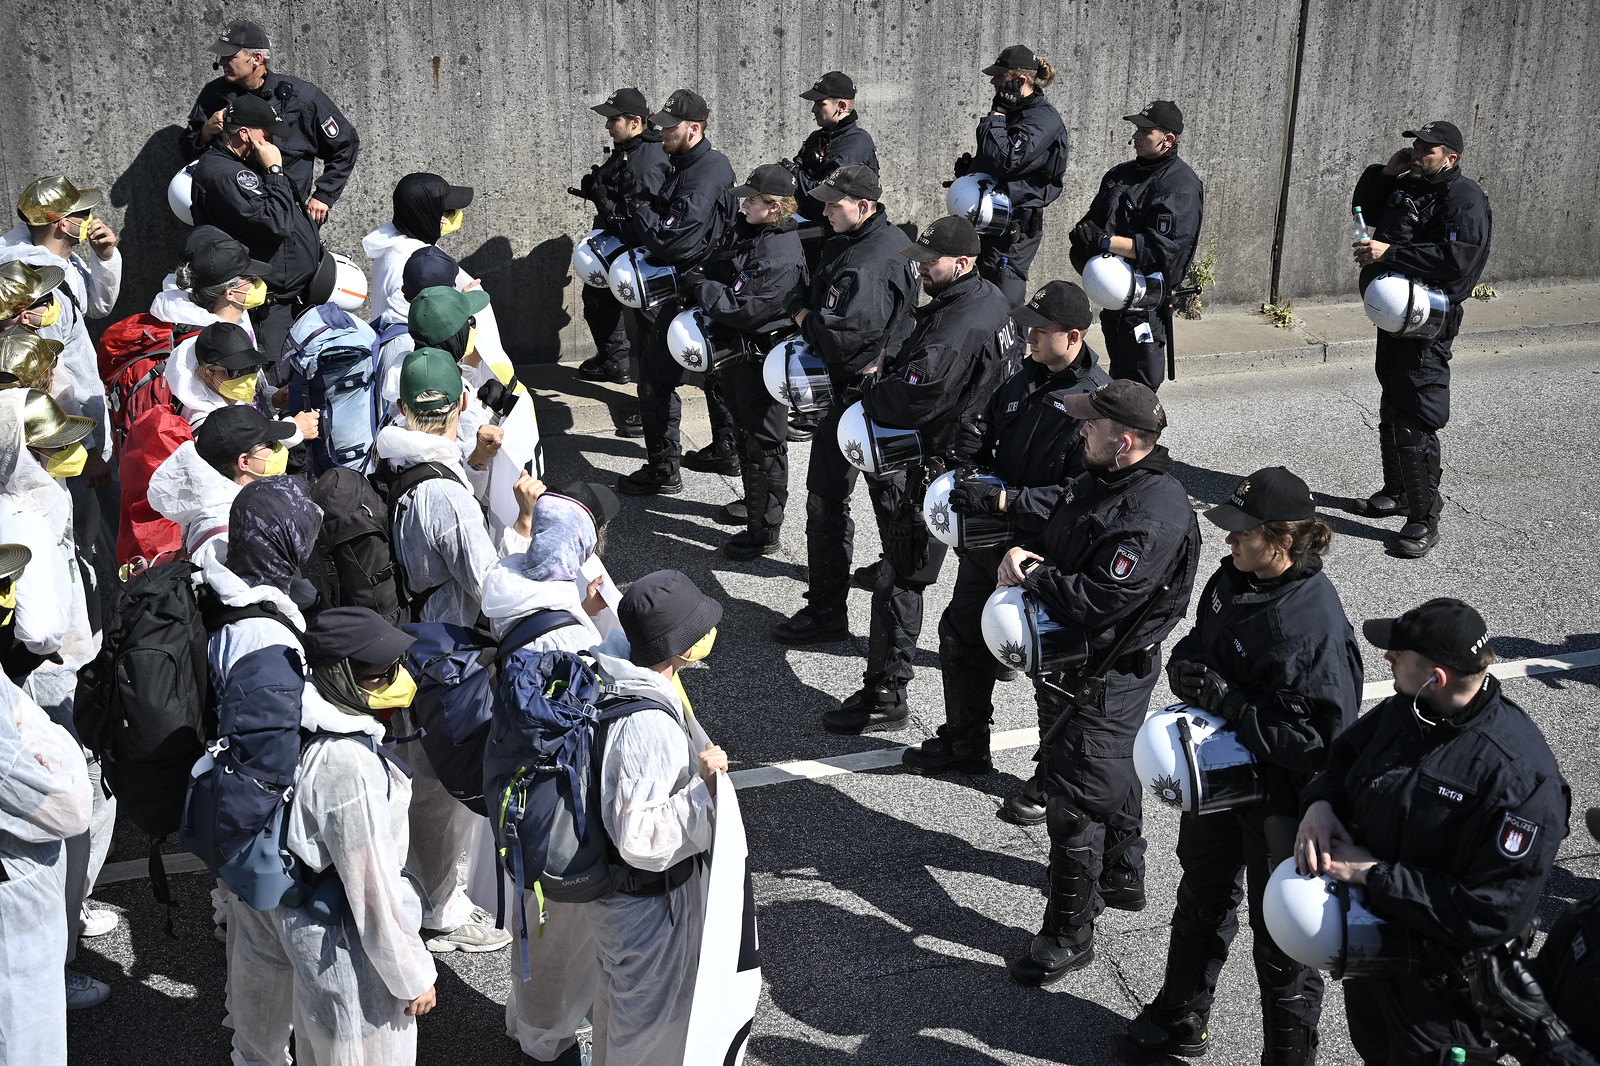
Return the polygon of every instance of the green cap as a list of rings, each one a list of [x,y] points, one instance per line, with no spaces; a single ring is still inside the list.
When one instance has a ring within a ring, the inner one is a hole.
[[[460,331],[470,317],[483,310],[490,302],[490,296],[481,289],[463,293],[449,286],[434,286],[421,290],[411,302],[407,320],[411,335],[424,345],[438,345],[448,340]]]
[[[399,399],[409,410],[426,412],[442,410],[459,402],[464,391],[464,385],[459,366],[449,354],[436,348],[420,348],[407,355],[401,367],[399,383]]]

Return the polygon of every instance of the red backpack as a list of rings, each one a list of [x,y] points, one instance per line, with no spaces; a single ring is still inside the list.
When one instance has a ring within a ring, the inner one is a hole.
[[[133,425],[146,411],[159,407],[172,410],[171,392],[164,375],[166,361],[175,345],[199,329],[190,325],[168,323],[148,313],[140,313],[116,322],[105,330],[98,344],[99,373],[106,389],[109,418],[119,451],[123,446]]]

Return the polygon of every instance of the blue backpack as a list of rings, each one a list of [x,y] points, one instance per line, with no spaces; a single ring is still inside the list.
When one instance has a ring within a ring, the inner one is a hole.
[[[400,628],[417,639],[406,652],[405,666],[418,687],[410,709],[420,730],[420,742],[438,778],[449,793],[479,816],[488,814],[484,796],[484,753],[492,718],[497,666],[511,653],[560,628],[581,624],[572,614],[562,609],[541,610],[516,623],[498,644],[484,631],[448,623],[432,622],[406,624]]]
[[[378,378],[379,352],[384,343],[407,330],[404,323],[388,326],[381,332],[329,302],[304,314],[292,327],[286,356],[292,368],[290,379],[291,410],[318,410],[321,418],[318,437],[307,442],[309,474],[314,478],[338,465],[366,474],[372,471],[375,462],[374,441],[386,410]]]

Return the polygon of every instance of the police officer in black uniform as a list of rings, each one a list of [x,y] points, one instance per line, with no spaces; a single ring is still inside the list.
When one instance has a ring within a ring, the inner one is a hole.
[[[742,521],[747,527],[722,547],[727,556],[743,562],[776,552],[788,494],[786,407],[772,396],[764,384],[763,361],[766,351],[795,329],[788,308],[792,291],[805,285],[808,277],[794,218],[797,187],[793,173],[780,164],[759,165],[732,194],[741,200],[739,217],[728,233],[728,242],[700,268],[690,272],[683,287],[691,302],[699,304],[713,324],[725,328],[732,336],[714,342],[730,344],[734,352],[716,367],[738,437],[744,493]]]
[[[1493,1063],[1499,1060],[1461,981],[1463,957],[1529,935],[1542,889],[1568,825],[1570,793],[1545,739],[1525,711],[1504,696],[1499,681],[1487,672],[1495,653],[1481,615],[1459,599],[1429,600],[1398,618],[1369,620],[1362,627],[1367,640],[1385,651],[1397,691],[1341,734],[1331,747],[1326,769],[1302,793],[1303,815],[1294,849],[1299,870],[1364,887],[1366,909],[1385,921],[1383,951],[1393,964],[1379,973],[1345,978],[1344,995],[1351,1041],[1365,1063],[1407,1066],[1447,1062],[1450,1047],[1462,1047],[1469,1063]]]
[[[213,225],[246,246],[252,259],[268,263],[270,268],[263,277],[268,289],[267,303],[252,315],[259,349],[276,363],[298,310],[319,304],[330,298],[334,282],[332,257],[325,255],[316,226],[282,164],[282,156],[272,138],[284,125],[269,102],[251,94],[240,94],[226,108],[221,135],[211,140],[193,170],[193,216],[196,226]]]
[[[1064,666],[1052,677],[1035,678],[1043,718],[1050,703],[1068,718],[1047,753],[1047,824],[1051,842],[1047,904],[1041,930],[1025,954],[1007,965],[1015,981],[1028,985],[1048,984],[1093,961],[1093,921],[1106,906],[1138,911],[1145,905],[1141,789],[1132,765],[1133,741],[1160,673],[1160,643],[1183,616],[1192,591],[1201,539],[1185,490],[1171,473],[1172,458],[1157,441],[1168,420],[1154,392],[1134,381],[1114,381],[1095,392],[1068,396],[1065,413],[1082,420],[1084,473],[1064,492],[1041,534],[1008,551],[997,573],[999,585],[1024,587],[1062,628],[1063,646],[1082,648],[1077,666]],[[1102,696],[1081,707],[1066,698],[1091,676],[1105,679]],[[1108,664],[1099,661],[1119,647],[1129,649]]]
[[[913,675],[912,659],[922,627],[922,591],[938,577],[947,546],[932,539],[921,514],[927,482],[951,461],[970,458],[960,453],[963,422],[979,415],[999,383],[1012,375],[1018,363],[1020,336],[1003,293],[976,272],[981,246],[977,232],[967,219],[947,215],[934,222],[902,253],[914,261],[929,302],[914,311],[915,328],[896,353],[884,356],[869,367],[863,381],[862,410],[871,421],[889,427],[920,430],[922,457],[918,464],[872,478],[868,486],[885,552],[871,600],[871,629],[862,689],[822,716],[824,729],[843,735],[897,728],[908,715],[906,688]]]
[[[1230,721],[1241,745],[1255,757],[1264,794],[1255,802],[1228,810],[1181,814],[1177,851],[1181,870],[1162,990],[1128,1027],[1127,1041],[1137,1060],[1159,1055],[1197,1056],[1206,1050],[1215,985],[1238,927],[1241,875],[1246,878],[1254,962],[1264,1015],[1263,1066],[1308,1066],[1316,1057],[1323,982],[1319,972],[1288,957],[1270,937],[1263,917],[1262,894],[1272,870],[1291,855],[1301,789],[1323,767],[1332,738],[1356,719],[1364,674],[1354,632],[1321,562],[1333,534],[1319,518],[1307,484],[1282,466],[1258,470],[1240,482],[1229,500],[1207,512],[1207,519],[1226,531],[1230,552],[1200,594],[1195,627],[1173,647],[1166,674],[1177,698]]]
[[[604,160],[581,179],[577,192],[594,203],[596,210],[592,227],[621,237],[628,199],[651,197],[662,189],[673,170],[661,146],[661,132],[648,127],[650,110],[640,89],[624,87],[590,109],[605,118],[605,129],[611,141]],[[579,364],[578,376],[584,380],[626,383],[631,380],[630,361],[642,332],[638,314],[618,301],[608,288],[585,285],[582,296],[584,317],[596,346],[596,355]]]
[[[1045,98],[1043,90],[1055,80],[1055,67],[1022,44],[1005,47],[994,64],[982,69],[995,89],[990,112],[978,122],[976,155],[966,154],[956,161],[956,177],[975,171],[991,174],[1012,202],[1011,225],[1002,233],[984,234],[979,269],[981,275],[1000,287],[1013,306],[1025,302],[1028,271],[1043,239],[1043,209],[1056,201],[1062,193],[1069,146],[1067,131],[1058,110]]]
[[[1185,126],[1181,109],[1173,101],[1155,101],[1138,113],[1123,117],[1137,127],[1131,138],[1137,158],[1108,170],[1088,210],[1071,233],[1071,262],[1081,272],[1092,257],[1106,252],[1127,259],[1135,272],[1143,275],[1162,274],[1167,294],[1180,285],[1192,262],[1203,217],[1203,184],[1178,153],[1178,143]],[[1113,377],[1140,381],[1154,391],[1165,379],[1166,347],[1171,326],[1171,307],[1102,311],[1101,322]]]
[[[1492,228],[1491,209],[1480,186],[1462,173],[1457,165],[1465,143],[1457,126],[1437,120],[1401,135],[1414,143],[1395,152],[1386,164],[1369,166],[1358,181],[1352,201],[1376,227],[1372,239],[1355,244],[1362,293],[1376,276],[1393,271],[1443,290],[1450,306],[1442,333],[1434,339],[1407,338],[1379,329],[1375,370],[1381,387],[1379,434],[1384,478],[1383,487],[1357,507],[1358,512],[1372,517],[1406,516],[1395,547],[1403,557],[1421,557],[1437,543],[1442,499],[1440,495],[1441,452],[1438,434],[1449,420],[1449,362],[1466,301],[1477,284],[1489,252]]]
[[[222,76],[204,85],[192,109],[181,145],[186,159],[195,160],[222,131],[226,107],[237,98],[248,93],[272,104],[283,121],[274,131],[275,142],[282,153],[282,164],[299,200],[319,226],[342,193],[359,153],[359,137],[354,127],[332,101],[312,83],[268,70],[270,42],[263,28],[253,21],[232,21],[211,48]],[[314,160],[324,161],[320,178],[314,174]]]
[[[1068,483],[1083,473],[1081,422],[1064,411],[1067,396],[1096,389],[1110,381],[1083,335],[1093,321],[1089,301],[1077,284],[1053,280],[1010,314],[1019,328],[1026,329],[1029,360],[993,393],[982,418],[965,422],[959,451],[970,454],[971,464],[999,477],[1004,486],[973,478],[959,478],[949,498],[952,509],[967,515],[1002,515],[1009,521],[1013,540],[1039,534]],[[953,594],[938,626],[946,721],[934,737],[906,750],[901,761],[916,772],[933,773],[951,770],[978,774],[992,769],[989,746],[994,682],[1002,671],[984,642],[980,626],[983,607],[992,592],[1005,545],[962,549]]]
[[[799,212],[809,222],[823,224],[824,203],[809,195],[812,189],[842,165],[864,164],[877,173],[880,169],[873,139],[868,131],[859,124],[855,106],[857,91],[852,79],[842,71],[828,71],[808,90],[801,93],[801,98],[812,102],[812,114],[819,128],[807,137],[792,163],[800,192]],[[818,228],[818,248],[823,230]]]
[[[659,192],[630,200],[625,237],[646,249],[654,260],[675,266],[681,276],[706,259],[719,247],[734,215],[734,172],[726,156],[714,149],[704,135],[710,111],[704,99],[689,89],[677,89],[650,121],[662,130],[662,143],[673,172]],[[683,305],[681,299],[670,299],[645,314],[652,330],[641,361],[638,389],[648,460],[641,469],[618,480],[618,491],[631,495],[674,494],[682,491],[680,464],[680,404],[675,388],[685,382],[685,371],[672,358],[666,347],[666,328]],[[719,437],[732,431],[725,409],[712,399],[713,430]]]
[[[858,473],[834,444],[841,414],[860,397],[862,373],[885,352],[896,352],[913,327],[912,312],[917,300],[917,273],[911,260],[901,254],[906,235],[891,223],[881,203],[882,191],[877,172],[862,163],[842,166],[811,191],[822,203],[833,235],[824,242],[820,264],[808,287],[792,297],[802,338],[829,367],[835,401],[818,431],[824,444],[812,450],[807,477],[808,605],[772,629],[773,640],[787,644],[810,644],[849,636],[846,610],[854,529],[848,504]]]

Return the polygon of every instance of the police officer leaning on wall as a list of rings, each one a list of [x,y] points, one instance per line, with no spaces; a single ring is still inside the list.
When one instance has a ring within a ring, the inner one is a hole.
[[[968,421],[961,429],[968,439],[956,449],[970,456],[971,464],[997,476],[1004,485],[962,477],[950,495],[951,509],[965,515],[1005,515],[1014,540],[1039,534],[1068,483],[1083,473],[1081,422],[1064,411],[1066,397],[1101,387],[1110,381],[1083,337],[1093,318],[1088,298],[1075,283],[1053,280],[1010,314],[1018,326],[1027,330],[1028,361],[992,394],[983,418]],[[934,737],[906,750],[901,760],[909,768],[926,774],[955,770],[973,773],[992,771],[989,746],[995,680],[1002,671],[983,639],[980,623],[984,606],[995,587],[995,574],[1006,548],[1001,546],[959,549],[959,566],[952,597],[939,623],[939,649],[946,720]]]
[[[1477,284],[1489,252],[1493,216],[1479,184],[1462,174],[1457,164],[1465,145],[1458,127],[1446,121],[1434,121],[1401,136],[1414,139],[1411,147],[1397,150],[1386,164],[1369,166],[1358,181],[1352,202],[1375,227],[1373,239],[1355,244],[1362,293],[1377,276],[1393,271],[1442,289],[1450,305],[1443,332],[1435,339],[1408,338],[1379,329],[1375,370],[1381,386],[1379,433],[1384,479],[1383,487],[1355,509],[1370,517],[1406,516],[1395,547],[1402,556],[1421,557],[1437,543],[1442,499],[1440,495],[1441,453],[1438,433],[1448,422],[1451,347],[1463,315],[1462,306]]]
[[[1071,233],[1070,261],[1081,272],[1090,258],[1103,253],[1121,256],[1141,275],[1163,274],[1167,292],[1180,285],[1193,258],[1203,215],[1203,184],[1186,162],[1178,156],[1178,143],[1185,126],[1181,110],[1173,101],[1155,101],[1138,113],[1123,117],[1137,127],[1131,138],[1137,157],[1107,171],[1089,208]],[[1124,311],[1106,309],[1100,316],[1113,378],[1137,380],[1154,390],[1164,381],[1168,323],[1158,307]]]
[[[214,65],[224,73],[203,87],[190,114],[181,144],[186,159],[193,160],[223,131],[224,111],[239,95],[250,94],[271,103],[284,121],[274,134],[283,157],[282,164],[310,218],[320,225],[341,195],[359,154],[359,134],[338,108],[315,84],[268,70],[271,46],[265,30],[254,21],[238,20],[230,23],[210,50],[218,57]],[[314,176],[314,160],[320,158],[324,163],[321,177]]]
[[[1141,789],[1132,764],[1133,741],[1160,673],[1160,643],[1184,615],[1193,587],[1200,545],[1198,526],[1182,485],[1171,474],[1172,458],[1157,441],[1167,422],[1155,393],[1137,382],[1116,381],[1095,392],[1066,398],[1067,414],[1083,420],[1085,473],[1070,484],[1041,533],[1008,552],[997,573],[999,585],[1024,587],[1062,628],[1062,645],[1080,647],[1074,664],[1035,684],[1041,717],[1070,716],[1046,754],[1048,801],[1045,819],[1050,837],[1048,900],[1041,928],[1024,955],[1007,965],[1015,981],[1027,985],[1048,984],[1093,961],[1093,921],[1106,906],[1139,911],[1145,904]],[[1066,699],[1098,667],[1105,682],[1103,697],[1087,708]],[[1110,664],[1099,663],[1127,634],[1126,651]]]
[[[1299,870],[1364,887],[1366,909],[1384,921],[1380,972],[1344,979],[1344,997],[1351,1041],[1365,1063],[1394,1066],[1434,1066],[1454,1046],[1464,1048],[1469,1064],[1499,1061],[1465,987],[1454,987],[1468,969],[1463,957],[1530,934],[1542,889],[1568,825],[1570,794],[1544,736],[1524,711],[1503,695],[1499,681],[1486,671],[1496,656],[1481,615],[1459,599],[1430,600],[1395,619],[1368,620],[1362,630],[1393,667],[1395,695],[1372,709],[1334,740],[1325,770],[1302,794],[1303,815],[1294,849]]]

